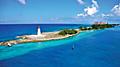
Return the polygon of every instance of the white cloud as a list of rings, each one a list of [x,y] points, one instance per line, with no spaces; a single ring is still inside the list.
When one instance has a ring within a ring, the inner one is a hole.
[[[88,15],[85,14],[81,13],[76,15],[79,17],[81,16],[84,17]]]
[[[87,13],[86,14],[91,16],[92,15],[93,15],[98,12],[97,8],[93,6],[92,7],[88,7],[83,10]]]
[[[82,0],[77,0],[79,4],[84,4],[86,3]]]
[[[88,7],[83,10],[88,14],[86,15],[90,15],[89,16],[93,15],[98,12],[98,6],[99,8],[97,1],[93,0],[92,1],[93,5],[92,3],[91,7]]]
[[[26,4],[26,0],[18,0],[21,4],[25,5]]]
[[[120,2],[119,4],[114,6],[111,11],[115,14],[115,15],[120,16]]]
[[[98,8],[99,7],[97,1],[96,0],[92,0],[93,5]]]
[[[88,8],[84,8],[84,12],[86,13],[80,14],[82,13],[76,15],[79,16],[92,16],[96,13],[98,12],[98,8],[99,6],[96,0],[92,0],[92,5],[87,7]]]
[[[102,14],[101,13],[102,17],[106,17],[113,16],[113,14]]]

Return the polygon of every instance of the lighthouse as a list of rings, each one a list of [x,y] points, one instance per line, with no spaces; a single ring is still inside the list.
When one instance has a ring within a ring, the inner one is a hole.
[[[45,35],[41,33],[40,25],[39,27],[38,25],[37,32],[37,37],[38,39],[44,37],[45,37]]]
[[[37,31],[37,35],[42,36],[40,28],[40,26],[38,26]]]
[[[37,35],[42,36],[40,26],[38,26],[37,31]],[[42,17],[40,17],[40,20],[42,20]]]

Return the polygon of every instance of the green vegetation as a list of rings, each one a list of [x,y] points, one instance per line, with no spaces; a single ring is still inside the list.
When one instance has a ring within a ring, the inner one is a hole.
[[[81,31],[92,30],[96,30],[108,28],[111,28],[120,24],[94,24],[88,27],[79,27],[80,32]],[[73,29],[66,29],[61,31],[60,30],[59,35],[64,35],[64,36],[68,34],[70,35],[75,34],[78,32],[79,31],[77,31]]]
[[[88,30],[92,30],[92,27],[79,27],[79,28],[81,31]]]
[[[80,27],[78,28],[82,31],[89,30],[96,30],[100,29],[111,28],[118,25],[119,24],[94,24],[89,27]]]
[[[101,29],[114,27],[114,25],[110,24],[93,24],[91,27],[94,29]]]
[[[66,29],[61,31],[60,30],[59,35],[64,35],[64,36],[68,34],[70,35],[78,33],[77,32],[77,31],[73,29]]]

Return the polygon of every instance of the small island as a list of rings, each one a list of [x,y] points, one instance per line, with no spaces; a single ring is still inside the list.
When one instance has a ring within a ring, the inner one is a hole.
[[[11,40],[3,42],[0,42],[0,45],[7,46],[11,46],[17,44],[23,43],[34,42],[40,42],[52,40],[55,40],[67,38],[78,34],[83,31],[94,30],[98,30],[107,28],[111,28],[119,25],[120,24],[115,24],[101,23],[99,23],[95,24],[97,23],[90,25],[92,26],[86,27],[80,27],[77,29],[65,29],[60,31],[50,32],[45,32],[41,33],[40,27],[37,28],[37,34],[35,35],[27,35],[19,36],[15,37],[18,39],[15,40]]]

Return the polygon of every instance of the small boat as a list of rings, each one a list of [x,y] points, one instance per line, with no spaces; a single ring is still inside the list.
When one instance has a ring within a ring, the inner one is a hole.
[[[72,51],[74,48],[74,44],[72,47]]]

